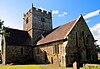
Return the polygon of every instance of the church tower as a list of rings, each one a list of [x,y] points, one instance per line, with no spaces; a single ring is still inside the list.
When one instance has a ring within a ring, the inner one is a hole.
[[[38,9],[33,6],[33,5],[32,3],[32,7],[31,10],[30,8],[28,12],[24,14],[24,18],[22,19],[24,19],[23,26],[24,24],[23,28],[26,32],[27,30],[31,38],[31,41],[32,45],[35,45],[37,41],[38,39],[39,41],[39,39],[44,32],[48,32],[48,31],[52,30],[52,13],[50,12],[48,12],[44,10]]]

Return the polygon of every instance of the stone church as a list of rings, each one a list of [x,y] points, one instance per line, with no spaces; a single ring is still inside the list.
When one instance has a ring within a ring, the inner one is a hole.
[[[2,64],[7,64],[14,63],[18,64],[35,63],[49,63],[54,64],[56,65],[65,67],[71,65],[76,61],[79,60],[80,63],[93,63],[97,61],[97,55],[96,48],[94,44],[95,39],[94,38],[82,15],[81,15],[77,18],[76,19],[69,22],[65,24],[60,26],[53,29],[52,26],[52,13],[50,12],[45,11],[40,9],[38,9],[33,6],[32,7],[28,12],[24,14],[24,16],[23,21],[24,19],[23,26],[23,30],[20,30],[11,28],[7,28],[5,32],[10,34],[8,35],[10,36],[2,36],[2,54],[1,52],[2,58]]]

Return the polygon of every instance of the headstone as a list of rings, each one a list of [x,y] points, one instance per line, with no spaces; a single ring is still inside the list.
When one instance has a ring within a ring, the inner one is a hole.
[[[77,69],[77,62],[74,62],[73,65],[73,69]]]

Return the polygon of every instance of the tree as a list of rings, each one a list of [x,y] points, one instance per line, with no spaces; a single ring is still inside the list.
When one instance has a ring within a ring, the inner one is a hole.
[[[10,29],[8,28],[3,25],[4,21],[3,20],[2,22],[0,18],[0,34],[2,36],[3,44],[3,49],[6,49],[5,38],[5,37],[9,37],[10,36],[10,32],[6,32],[7,29]],[[1,61],[5,61],[1,64],[6,64],[6,58],[5,58]],[[4,55],[5,53],[6,55],[6,50],[2,50],[1,49],[2,53],[4,51]],[[5,55],[3,56],[6,57]]]
[[[99,52],[100,54],[100,47],[97,43],[98,40],[95,40],[94,43],[96,47],[97,52]]]
[[[3,20],[2,22],[0,18],[0,32],[1,34],[3,31],[3,26],[4,28],[3,24],[4,22]]]
[[[9,36],[10,34],[11,33],[7,32],[6,31],[8,28],[4,26],[3,22],[4,23],[5,22],[0,19],[0,33],[3,37],[3,34],[5,36]]]

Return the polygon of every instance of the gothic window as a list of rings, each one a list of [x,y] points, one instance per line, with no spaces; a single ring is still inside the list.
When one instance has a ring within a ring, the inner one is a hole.
[[[51,62],[53,65],[53,57],[51,57]]]
[[[21,48],[21,55],[23,55],[23,48]]]
[[[45,22],[45,19],[43,18],[41,18],[41,22]]]
[[[55,45],[54,47],[53,45],[53,52],[54,54],[58,54],[59,52],[59,45]]]
[[[28,23],[28,16],[26,19],[26,23]]]
[[[44,58],[44,62],[46,62],[48,60],[46,51],[43,51]]]
[[[55,46],[53,46],[53,54],[55,54]]]
[[[59,45],[57,45],[57,53],[59,53]]]
[[[86,38],[86,42],[88,45],[89,41],[89,35],[87,35]]]
[[[84,47],[85,45],[85,40],[84,35],[84,31],[82,31],[82,36]]]

